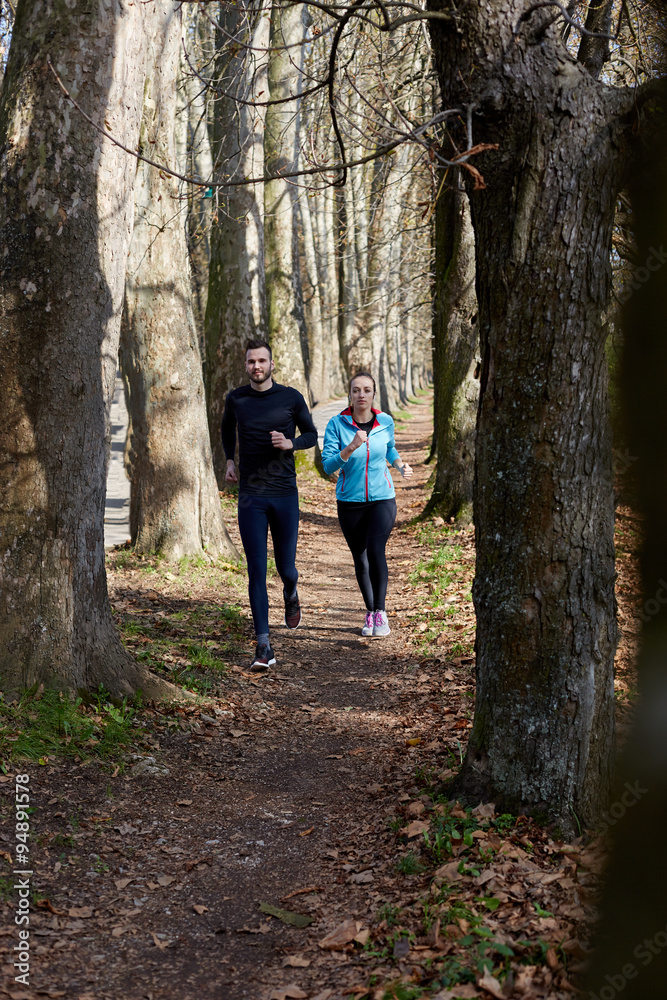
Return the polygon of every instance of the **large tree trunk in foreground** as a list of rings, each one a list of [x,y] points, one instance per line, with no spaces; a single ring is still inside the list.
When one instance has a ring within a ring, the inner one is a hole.
[[[264,256],[264,184],[217,189],[215,216],[211,232],[211,257],[205,327],[206,345],[206,384],[210,434],[217,478],[222,489],[226,468],[226,460],[222,446],[220,429],[226,395],[230,390],[247,381],[244,344],[250,338],[267,338]],[[220,31],[218,41],[221,48],[216,67],[216,77],[222,93],[215,99],[212,146],[217,179],[241,180],[248,177],[261,177],[264,171],[264,108],[237,103],[229,94],[235,94],[243,100],[265,102],[268,97],[267,67],[270,24],[270,3],[246,0],[242,3],[220,3],[220,22],[231,36],[252,46],[251,52],[236,44]]]
[[[434,414],[434,448],[436,463],[433,491],[424,513],[437,510],[446,518],[470,519],[472,512],[476,420],[479,391],[477,316],[474,239],[467,196],[457,188],[461,180],[456,172],[452,181],[453,187],[445,188],[438,198],[435,215],[435,282],[433,308]]]
[[[171,559],[199,553],[237,555],[225,528],[212,463],[200,357],[191,299],[186,238],[177,180],[138,160],[135,193],[135,224],[128,261],[120,359],[128,387],[128,407],[131,417],[131,485],[130,528],[135,551],[147,553],[159,552]],[[170,0],[157,0],[152,9],[152,30],[141,133],[141,150],[166,166],[175,166],[174,134],[177,78],[181,37],[181,5]]]
[[[664,386],[667,357],[665,318],[667,311],[667,287],[662,270],[666,261],[667,229],[667,137],[663,114],[661,149],[647,149],[645,163],[631,185],[638,255],[644,266],[635,269],[635,288],[625,307],[624,357],[621,367],[630,452],[638,458],[639,502],[644,518],[641,563],[644,600],[639,613],[644,625],[638,665],[640,701],[632,737],[622,759],[612,803],[605,818],[605,827],[612,829],[614,842],[611,860],[606,872],[597,954],[587,980],[586,996],[600,1000],[622,996],[624,1000],[664,1000],[667,977],[667,917],[664,910],[667,887],[667,857],[664,844],[667,825],[667,573],[667,436],[667,397]]]
[[[309,401],[310,396],[306,378],[303,350],[305,339],[302,299],[295,228],[297,196],[293,180],[274,179],[265,183],[265,260],[269,342],[272,348],[278,382],[293,386]],[[274,0],[271,18],[271,48],[268,71],[270,99],[283,100],[299,92],[302,84],[302,49],[296,46],[304,39],[304,4]],[[264,146],[266,173],[271,175],[294,170],[298,164],[297,148],[298,100],[269,106],[266,115]]]
[[[46,64],[46,53],[85,110],[130,148],[137,148],[144,69],[144,19],[151,23],[150,9],[118,3],[46,7],[34,0],[22,0],[14,30],[0,108],[0,228],[5,249],[1,289],[0,331],[2,347],[0,445],[0,671],[5,692],[40,682],[59,687],[95,690],[101,684],[114,695],[129,694],[140,687],[149,698],[177,690],[140,669],[124,650],[112,621],[106,586],[103,527],[107,458],[107,413],[114,384],[126,261],[132,227],[134,168],[126,153],[100,136],[65,99]]]
[[[476,235],[477,285],[482,359],[474,502],[477,552],[474,598],[477,616],[477,702],[468,751],[456,790],[470,798],[495,800],[505,808],[547,812],[571,828],[573,811],[583,823],[594,823],[608,800],[614,752],[613,663],[616,644],[611,443],[607,415],[604,334],[601,316],[610,291],[610,242],[616,195],[622,183],[624,128],[633,97],[598,84],[563,48],[557,25],[548,26],[552,10],[533,9],[525,23],[519,18],[532,7],[528,0],[503,0],[491,5],[475,0],[459,10],[456,26],[432,21],[432,34],[443,99],[448,106],[473,104],[472,141],[500,144],[476,160],[488,187],[471,192],[471,210]],[[468,146],[464,127],[455,136],[461,150]]]

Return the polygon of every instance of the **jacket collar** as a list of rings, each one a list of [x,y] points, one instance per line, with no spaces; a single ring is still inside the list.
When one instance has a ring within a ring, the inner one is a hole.
[[[351,406],[349,406],[339,413],[340,416],[348,416],[351,418],[354,425],[357,426],[354,421],[353,412]],[[378,416],[382,411],[376,409],[371,407],[371,411],[375,418],[372,429],[380,425],[378,418]]]

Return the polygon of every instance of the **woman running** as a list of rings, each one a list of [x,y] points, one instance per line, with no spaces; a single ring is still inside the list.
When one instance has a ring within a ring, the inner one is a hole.
[[[368,372],[360,372],[349,381],[349,407],[331,419],[326,427],[322,457],[323,468],[328,475],[341,469],[336,488],[338,517],[342,532],[353,556],[356,576],[367,611],[361,635],[378,637],[390,634],[385,607],[388,573],[385,551],[386,543],[396,520],[396,505],[394,484],[387,470],[387,462],[399,470],[405,479],[413,475],[410,466],[401,460],[394,443],[394,421],[389,415],[372,408],[376,387],[373,377]]]

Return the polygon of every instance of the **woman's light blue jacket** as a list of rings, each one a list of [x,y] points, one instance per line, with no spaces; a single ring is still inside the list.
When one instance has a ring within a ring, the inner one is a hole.
[[[388,414],[372,409],[375,421],[368,435],[366,444],[356,449],[345,463],[339,453],[350,444],[358,429],[353,419],[351,409],[347,408],[330,419],[326,427],[322,455],[323,468],[328,475],[341,469],[337,482],[336,495],[338,500],[359,502],[389,499],[395,496],[395,488],[386,463],[392,464],[400,457],[394,443],[394,421]]]

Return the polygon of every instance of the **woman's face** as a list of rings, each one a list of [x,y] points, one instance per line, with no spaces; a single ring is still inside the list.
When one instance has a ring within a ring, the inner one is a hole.
[[[373,400],[374,394],[373,383],[371,379],[364,376],[360,376],[352,381],[350,391],[350,401],[353,408],[357,406],[362,409],[370,406]]]

